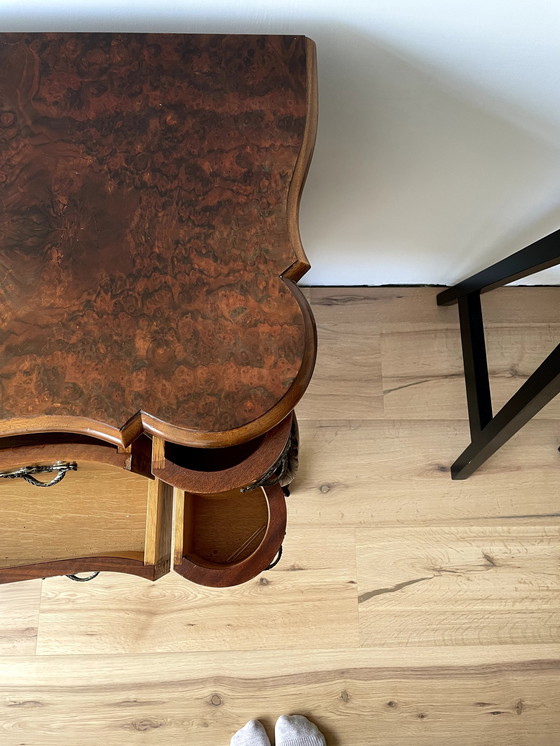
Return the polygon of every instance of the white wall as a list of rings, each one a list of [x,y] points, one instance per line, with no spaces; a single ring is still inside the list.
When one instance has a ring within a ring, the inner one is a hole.
[[[307,34],[319,44],[320,125],[316,151],[302,204],[301,227],[304,244],[313,267],[304,282],[315,284],[453,283],[560,227],[560,2],[551,0],[220,0],[0,0],[0,29],[16,31],[31,30],[290,33]],[[535,282],[560,283],[560,267],[531,278]]]

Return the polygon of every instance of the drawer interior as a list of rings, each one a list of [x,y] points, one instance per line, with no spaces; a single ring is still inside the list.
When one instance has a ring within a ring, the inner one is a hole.
[[[213,472],[232,468],[246,461],[259,449],[264,439],[264,435],[244,443],[232,446],[214,449],[210,448],[199,448],[183,446],[168,442],[165,443],[165,458],[174,464],[183,468],[200,472]]]
[[[253,484],[275,466],[288,444],[295,416],[291,414],[263,435],[246,442],[232,446],[220,448],[198,448],[179,445],[153,437],[151,473],[155,476],[179,489],[194,495],[214,495],[220,493],[227,493],[236,488]],[[238,500],[240,510],[244,510],[244,500]],[[234,496],[230,495],[233,506],[235,502]],[[193,503],[193,510],[197,510]]]
[[[269,566],[280,550],[286,530],[286,502],[281,486],[277,484],[244,492],[237,490],[219,494],[195,493],[175,489],[175,533],[174,570],[192,582],[211,587],[228,587],[249,581]]]
[[[116,467],[90,462],[79,462],[77,471],[69,471],[58,484],[44,488],[33,486],[21,479],[0,479],[0,568],[81,557],[102,556],[124,557],[144,561],[148,504],[148,487],[151,481]],[[39,480],[48,481],[53,475],[37,475]]]
[[[185,493],[184,508],[182,519],[182,555],[214,563],[226,565],[242,561],[251,555],[258,547],[263,539],[269,519],[268,503],[262,489],[257,489],[243,494],[238,490],[219,495],[202,495]]]

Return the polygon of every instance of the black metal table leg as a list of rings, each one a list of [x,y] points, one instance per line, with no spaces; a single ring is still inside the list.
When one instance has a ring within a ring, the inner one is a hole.
[[[492,419],[492,406],[482,312],[479,291],[458,299],[466,389],[471,436],[473,440]]]
[[[478,433],[472,436],[472,442],[451,467],[452,479],[465,479],[490,457],[542,408],[560,392],[560,344],[555,349],[487,425]]]
[[[456,302],[461,297],[477,291],[486,292],[560,263],[560,229],[533,243],[521,250],[456,285],[445,290],[438,294],[437,299],[438,305],[449,305]]]
[[[560,392],[560,344],[553,351],[511,399],[493,417],[480,294],[487,291],[560,263],[560,234],[559,230],[439,294],[437,298],[438,306],[458,303],[469,419],[471,435],[471,443],[451,467],[452,479],[465,479],[490,457],[530,419]]]

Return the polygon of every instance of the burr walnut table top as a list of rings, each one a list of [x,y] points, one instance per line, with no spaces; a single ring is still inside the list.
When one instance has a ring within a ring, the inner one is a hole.
[[[182,444],[218,446],[241,441],[266,431],[291,410],[307,386],[315,359],[315,332],[310,310],[295,283],[308,268],[297,228],[297,207],[313,145],[316,122],[314,44],[304,37],[288,36],[12,33],[0,35],[0,435],[77,431],[127,446],[142,430]]]

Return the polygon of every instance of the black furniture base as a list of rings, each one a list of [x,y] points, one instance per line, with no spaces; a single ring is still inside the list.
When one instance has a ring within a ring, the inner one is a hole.
[[[437,295],[437,305],[448,305],[458,303],[469,419],[471,435],[471,443],[451,467],[452,479],[465,479],[472,474],[530,419],[560,392],[560,343],[495,416],[493,416],[488,370],[482,311],[480,297],[482,293],[560,263],[560,229],[505,259]]]

